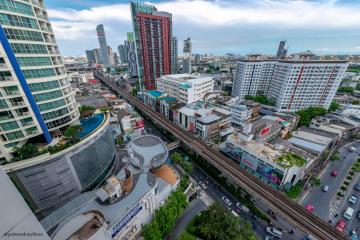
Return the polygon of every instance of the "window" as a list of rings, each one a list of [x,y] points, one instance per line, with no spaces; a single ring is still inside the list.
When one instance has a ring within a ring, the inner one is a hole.
[[[53,102],[50,102],[42,104],[39,104],[39,107],[40,111],[46,111],[52,109],[58,108],[62,106],[65,106],[66,104],[65,100],[63,99],[58,100]]]
[[[60,87],[60,83],[56,80],[52,81],[46,82],[42,82],[29,84],[29,86],[32,92],[41,91],[52,89],[55,89]]]
[[[8,108],[8,105],[4,99],[1,99],[0,102],[0,109]]]
[[[8,39],[21,40],[38,41],[43,42],[43,38],[41,33],[39,32],[25,30],[17,29],[13,29],[5,28],[4,30]]]
[[[21,13],[27,15],[34,16],[34,12],[32,11],[32,7],[29,5],[11,0],[0,0],[0,9],[11,12]]]
[[[37,78],[48,77],[55,76],[56,74],[53,68],[49,68],[45,69],[39,69],[23,70],[24,75],[26,79]]]
[[[35,98],[37,102],[39,102],[53,99],[58,98],[63,96],[62,92],[59,90],[54,91],[45,93],[39,94],[34,95]]]
[[[15,140],[21,138],[25,137],[23,136],[25,135],[21,132],[23,131],[15,131],[17,132],[7,133],[6,136],[9,141]]]
[[[17,60],[21,66],[41,66],[52,65],[51,59],[48,57],[17,57]]]
[[[10,81],[12,80],[12,76],[10,71],[2,71],[4,72],[0,72],[0,81]]]
[[[24,17],[7,14],[0,13],[0,24],[4,25],[8,25],[22,27],[36,29],[38,29],[38,26],[37,21],[31,18]]]
[[[11,43],[11,46],[15,54],[47,54],[48,52],[46,46],[37,44],[31,44],[15,43]]]
[[[12,130],[15,129],[19,128],[19,126],[17,122],[15,121],[10,121],[12,122],[8,122],[0,124],[1,129],[4,131]]]
[[[67,107],[57,110],[55,110],[55,111],[43,114],[43,116],[45,120],[46,122],[46,120],[50,120],[67,114],[68,112],[69,114],[69,111]]]

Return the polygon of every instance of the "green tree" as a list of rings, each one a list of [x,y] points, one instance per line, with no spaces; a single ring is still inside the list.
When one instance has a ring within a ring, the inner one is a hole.
[[[67,138],[71,140],[72,142],[76,142],[79,141],[79,135],[82,130],[82,127],[79,125],[72,125],[70,126],[64,131],[63,135]]]
[[[30,143],[28,143],[19,148],[15,147],[14,150],[17,156],[16,156],[15,160],[21,160],[34,157],[35,156],[39,154],[39,150],[38,147]]]
[[[337,110],[338,108],[339,110],[340,104],[336,103],[338,102],[332,101],[330,106],[328,110],[328,112],[333,112]]]
[[[91,115],[95,112],[96,108],[92,106],[83,105],[79,107],[80,116],[81,118],[86,117]]]
[[[171,155],[171,159],[175,162],[173,163],[179,164],[182,160],[181,154],[177,152],[173,152]]]
[[[137,88],[133,88],[131,92],[132,96],[136,96],[138,91]]]
[[[254,97],[251,95],[245,95],[244,99],[247,100],[254,100]]]
[[[201,213],[196,219],[194,224],[195,226],[195,233],[191,234],[197,234],[196,236],[203,239],[218,240],[255,240],[256,238],[252,230],[250,223],[241,218],[238,218],[229,213],[227,210],[218,203],[215,203],[206,210]]]
[[[320,178],[315,178],[314,176],[311,180],[311,184],[313,187],[316,186],[320,186],[321,185],[321,181]]]
[[[330,159],[332,161],[336,161],[340,160],[340,154],[338,153],[336,153],[332,155]]]
[[[355,86],[355,90],[360,91],[360,83],[357,83],[356,88]]]
[[[180,236],[178,239],[179,240],[196,240],[196,237],[188,232],[186,231],[184,231]]]
[[[356,105],[360,105],[360,100],[353,100],[351,103],[351,104]]]
[[[354,88],[350,87],[339,87],[338,90],[339,93],[346,93],[353,94],[354,90]]]
[[[296,112],[299,116],[300,117],[298,125],[301,126],[309,126],[311,122],[312,119],[317,116],[323,116],[327,114],[327,110],[325,108],[321,107],[308,107],[310,108],[300,110]]]
[[[102,109],[101,107],[100,112],[105,113],[109,111],[109,108],[105,107],[103,108]]]

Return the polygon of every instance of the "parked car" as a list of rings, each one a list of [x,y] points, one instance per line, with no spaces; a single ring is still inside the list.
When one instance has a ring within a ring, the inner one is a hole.
[[[233,204],[231,202],[227,197],[223,196],[222,199],[227,206],[231,206]]]
[[[281,230],[277,229],[273,227],[266,227],[266,232],[272,235],[273,236],[280,238],[282,238],[282,234],[283,235]]]
[[[334,169],[331,173],[331,176],[336,177],[338,174],[339,173],[335,170]]]
[[[356,216],[360,221],[360,211],[359,211]]]
[[[329,186],[327,185],[325,185],[322,187],[322,191],[327,192],[329,188]]]
[[[201,183],[200,185],[205,191],[207,189],[207,185],[205,183]]]
[[[355,147],[350,147],[349,150],[353,152],[357,150],[356,149]]]
[[[357,196],[353,195],[351,196],[350,197],[348,201],[349,203],[354,204],[357,202]]]
[[[343,216],[346,220],[349,220],[353,217],[354,209],[350,207],[348,207],[344,213]]]
[[[360,191],[360,183],[357,183],[354,187],[355,190]]]
[[[343,220],[341,220],[337,223],[336,228],[336,229],[340,231],[341,232],[343,232],[345,228],[346,224],[347,223]]]
[[[274,236],[270,235],[266,235],[264,239],[267,240],[273,240],[274,238]]]

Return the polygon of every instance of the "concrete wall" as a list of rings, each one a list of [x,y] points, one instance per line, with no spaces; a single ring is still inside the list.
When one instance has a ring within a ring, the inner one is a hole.
[[[106,127],[92,136],[90,140],[85,142],[78,147],[69,151],[65,150],[63,154],[54,158],[25,168],[19,169],[9,173],[14,182],[21,191],[34,210],[38,213],[40,217],[46,216],[52,212],[77,196],[83,191],[94,187],[100,183],[111,170],[116,157],[116,152],[111,130],[109,126]]]

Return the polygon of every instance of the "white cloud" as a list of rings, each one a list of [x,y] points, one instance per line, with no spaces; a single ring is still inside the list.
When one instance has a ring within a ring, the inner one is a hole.
[[[167,11],[172,13],[175,35],[181,37],[189,36],[194,37],[194,42],[201,42],[201,48],[208,50],[205,45],[212,48],[237,45],[243,40],[248,43],[265,39],[283,38],[288,39],[293,37],[306,39],[326,36],[331,41],[330,37],[342,36],[346,40],[346,35],[336,35],[347,31],[354,40],[359,35],[357,32],[360,25],[359,5],[341,5],[334,0],[305,1],[301,0],[246,0],[242,1],[220,0],[211,1],[199,0],[170,0],[166,2],[149,3],[155,5],[159,11]],[[65,40],[67,44],[79,42],[79,38],[88,45],[97,46],[95,29],[97,24],[104,24],[109,44],[118,44],[124,40],[126,32],[132,30],[130,8],[129,3],[120,3],[80,10],[68,9],[49,9],[48,12],[58,41]],[[330,52],[338,46],[320,44],[316,47],[318,52]],[[298,43],[299,48],[309,49],[309,45]],[[352,46],[360,46],[358,41],[352,41]],[[360,51],[360,49],[353,47],[356,51]]]

